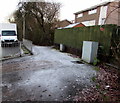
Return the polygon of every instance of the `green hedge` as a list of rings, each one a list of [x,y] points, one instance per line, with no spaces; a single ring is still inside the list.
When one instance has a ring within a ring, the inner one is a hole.
[[[70,47],[78,49],[82,49],[83,41],[94,41],[99,42],[99,43],[102,47],[102,52],[106,55],[108,55],[110,50],[111,42],[111,38],[112,40],[113,35],[115,35],[115,33],[117,26],[115,25],[102,25],[102,28],[104,28],[104,31],[102,31],[100,30],[100,26],[95,26],[83,27],[71,28],[61,29],[57,29],[55,32],[54,42],[58,44],[63,44]]]

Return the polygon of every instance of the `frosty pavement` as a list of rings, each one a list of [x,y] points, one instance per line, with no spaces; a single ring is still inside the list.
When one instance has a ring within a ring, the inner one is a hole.
[[[2,88],[2,96],[3,101],[28,101],[26,100],[35,101],[61,101],[66,100],[71,101],[76,94],[80,91],[85,88],[87,88],[93,84],[91,80],[92,77],[96,75],[96,71],[94,71],[92,66],[85,64],[79,64],[71,62],[76,60],[77,62],[78,58],[74,58],[70,56],[66,53],[62,53],[50,47],[46,47],[34,46],[33,49],[34,55],[32,56],[25,57],[9,60],[2,62],[2,83],[3,81]]]

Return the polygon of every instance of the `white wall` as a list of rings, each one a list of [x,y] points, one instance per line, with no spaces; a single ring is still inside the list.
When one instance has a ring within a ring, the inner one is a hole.
[[[91,21],[87,21],[81,22],[86,26],[91,26],[95,25],[95,20],[89,20]]]
[[[32,54],[32,41],[25,39],[23,39],[23,43],[26,48],[30,51],[31,51]]]
[[[98,25],[103,25],[105,20],[107,16],[107,12],[108,6],[101,6],[100,11],[99,21]]]

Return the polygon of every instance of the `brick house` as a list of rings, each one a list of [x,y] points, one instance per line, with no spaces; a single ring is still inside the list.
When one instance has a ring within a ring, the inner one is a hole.
[[[118,2],[119,1],[114,1],[112,2],[105,2],[98,5],[96,5],[94,6],[81,11],[74,13],[75,15],[75,23],[81,22],[82,23],[86,26],[98,25],[107,24],[116,24],[120,26],[120,1]]]
[[[65,20],[60,21],[56,23],[56,28],[60,28],[65,27],[71,24],[72,24],[69,20],[65,19]]]
[[[71,24],[67,26],[58,28],[59,29],[69,28],[80,27],[85,27],[85,25],[81,23],[75,23]]]

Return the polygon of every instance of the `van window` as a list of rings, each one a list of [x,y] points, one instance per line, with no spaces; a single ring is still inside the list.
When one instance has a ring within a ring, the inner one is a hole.
[[[16,35],[15,31],[2,31],[2,36],[16,36]]]

